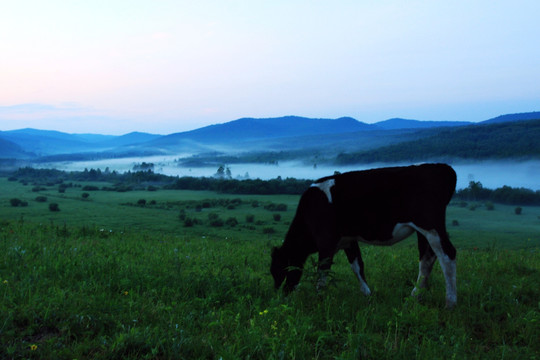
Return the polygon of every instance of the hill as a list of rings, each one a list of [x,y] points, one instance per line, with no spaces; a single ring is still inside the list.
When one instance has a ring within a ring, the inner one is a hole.
[[[161,136],[137,132],[134,132],[120,136],[116,136],[95,134],[70,134],[57,131],[32,129],[27,128],[18,130],[0,132],[0,139],[1,143],[0,152],[0,158],[34,158],[38,156],[47,156],[63,154],[98,152],[149,141]]]
[[[430,134],[423,138],[382,147],[374,150],[340,154],[335,161],[340,164],[347,164],[381,162],[396,162],[403,161],[412,162],[432,160],[467,159],[481,159],[526,158],[538,158],[540,154],[540,120],[528,120],[522,121],[495,123],[486,123],[456,128],[430,130]]]
[[[424,121],[407,119],[397,118],[394,118],[375,123],[376,126],[382,129],[388,130],[405,129],[423,129],[439,127],[452,127],[469,125],[473,124],[472,122],[454,121]]]
[[[27,152],[22,148],[18,145],[11,141],[4,139],[0,138],[0,159],[5,158],[13,158],[24,159],[33,157],[36,155]]]
[[[137,132],[116,136],[93,134],[68,134],[64,132],[29,129],[0,132],[0,159],[30,159],[50,162],[91,160],[128,157],[141,157],[162,154],[176,155],[184,153],[197,154],[210,153],[205,157],[235,156],[238,161],[258,162],[269,157],[252,154],[285,153],[286,159],[307,159],[316,158],[322,161],[333,161],[341,153],[337,161],[343,163],[353,163],[370,161],[399,161],[449,157],[469,158],[539,157],[536,144],[536,127],[531,123],[523,128],[521,119],[540,118],[540,112],[503,115],[478,124],[448,121],[425,121],[397,118],[390,119],[373,124],[367,124],[348,117],[333,119],[288,116],[273,118],[243,118],[220,124],[212,125],[193,130],[164,136]],[[491,127],[500,124],[503,128]],[[277,160],[273,154],[272,159]]]
[[[525,120],[531,120],[540,119],[540,112],[536,111],[538,112],[530,112],[511,114],[501,115],[491,119],[481,122],[485,124],[494,123],[510,122]]]
[[[188,140],[204,144],[223,144],[236,143],[239,141],[246,141],[286,137],[291,137],[322,134],[329,134],[346,133],[365,130],[376,129],[371,125],[366,124],[349,117],[345,117],[337,119],[316,119],[294,116],[286,116],[284,117],[259,119],[253,118],[243,118],[221,124],[212,125],[190,131],[168,135],[151,142],[150,145],[168,145]]]

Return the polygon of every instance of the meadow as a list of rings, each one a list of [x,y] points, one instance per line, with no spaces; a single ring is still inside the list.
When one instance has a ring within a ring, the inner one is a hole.
[[[0,177],[0,358],[71,359],[420,359],[454,358],[463,359],[539,359],[540,351],[540,208],[523,206],[519,216],[513,206],[453,203],[447,210],[448,231],[458,251],[458,307],[452,310],[444,309],[444,281],[438,264],[432,274],[430,290],[424,291],[421,303],[409,296],[418,272],[416,242],[414,237],[392,247],[361,246],[372,296],[364,298],[343,253],[336,256],[328,287],[318,293],[314,286],[317,278],[315,258],[309,257],[299,289],[287,297],[274,290],[269,270],[271,248],[280,244],[295,212],[298,195],[236,195],[199,191],[165,190],[120,192],[85,190],[85,186],[105,187],[103,183],[75,183],[61,191],[57,184],[38,188]],[[13,207],[12,198],[22,202]]]

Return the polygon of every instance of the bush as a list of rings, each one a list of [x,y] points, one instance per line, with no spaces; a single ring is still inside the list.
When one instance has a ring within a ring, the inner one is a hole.
[[[263,234],[273,234],[275,233],[275,229],[272,227],[266,227],[264,228],[263,229]]]
[[[518,206],[519,207],[514,208],[516,209],[514,210],[516,215],[521,215],[522,213],[522,208]]]
[[[227,226],[234,227],[239,224],[238,223],[238,222],[236,218],[234,217],[229,217],[226,221],[225,223]]]
[[[489,211],[493,211],[495,208],[493,203],[491,202],[487,202],[485,205],[486,209]]]
[[[279,204],[271,203],[269,204],[264,206],[264,209],[271,211],[286,211],[287,209],[287,205],[285,204]]]
[[[19,199],[17,198],[14,198],[10,199],[10,202],[11,206],[16,207],[21,205],[22,203],[23,202]]]
[[[253,223],[254,221],[254,217],[255,219],[254,215],[250,214],[251,215],[246,215],[246,222],[249,223]]]
[[[83,199],[87,199],[88,198],[90,194],[86,192],[83,192],[85,193],[81,193],[83,194],[81,195]]]
[[[221,219],[217,213],[211,213],[207,215],[210,223],[210,226],[215,227],[221,227],[224,225],[224,221]]]
[[[222,227],[224,225],[224,221],[222,219],[218,218],[217,219],[210,221],[210,226],[215,227]]]
[[[188,217],[185,217],[184,220],[184,227],[193,227],[195,222],[194,221],[194,220]]]
[[[146,204],[146,200],[144,199],[140,199],[137,201],[137,205],[142,206],[144,207]]]
[[[60,211],[59,205],[56,203],[50,203],[49,206],[49,210],[53,212],[57,212]]]
[[[273,214],[273,218],[275,222],[276,220],[276,222],[281,220],[281,214]]]
[[[97,191],[100,189],[96,186],[87,185],[82,188],[83,191]]]
[[[43,196],[37,196],[35,199],[36,202],[45,202],[47,201],[47,197]]]

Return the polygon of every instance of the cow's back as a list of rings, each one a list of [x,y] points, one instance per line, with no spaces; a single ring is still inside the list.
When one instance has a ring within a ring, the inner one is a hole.
[[[331,190],[332,198],[341,234],[345,236],[350,235],[359,235],[368,240],[381,240],[390,236],[392,230],[397,223],[414,222],[427,228],[434,226],[434,222],[444,218],[445,210],[455,190],[456,175],[453,169],[445,164],[424,164],[416,166],[383,168],[363,171],[350,172],[318,180],[322,182],[333,179],[335,183]]]

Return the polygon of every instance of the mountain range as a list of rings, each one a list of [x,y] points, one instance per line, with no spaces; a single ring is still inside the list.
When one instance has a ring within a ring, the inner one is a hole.
[[[93,134],[70,134],[57,131],[29,129],[6,131],[0,131],[0,159],[14,159],[35,162],[43,161],[82,160],[105,158],[157,155],[171,155],[187,153],[205,157],[234,156],[238,159],[247,160],[246,154],[280,152],[284,156],[297,157],[324,156],[329,159],[335,158],[340,154],[356,154],[392,146],[398,146],[423,141],[430,146],[436,146],[437,142],[429,141],[442,133],[450,143],[445,142],[446,146],[451,145],[453,137],[461,138],[467,134],[475,133],[480,147],[482,140],[481,133],[488,134],[499,124],[510,124],[503,133],[497,132],[498,140],[504,143],[504,132],[512,131],[513,125],[529,120],[530,125],[524,129],[527,138],[540,135],[540,131],[533,120],[540,119],[540,112],[525,113],[502,115],[479,123],[450,121],[424,121],[395,118],[372,124],[363,123],[350,117],[344,117],[336,119],[318,119],[293,116],[260,119],[254,118],[243,118],[225,123],[207,126],[184,132],[162,135],[134,132],[120,136]],[[433,152],[441,155],[441,150]],[[540,158],[539,154],[533,157]]]

